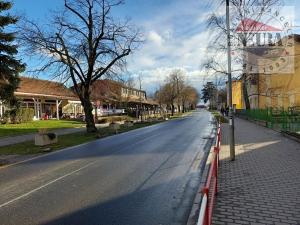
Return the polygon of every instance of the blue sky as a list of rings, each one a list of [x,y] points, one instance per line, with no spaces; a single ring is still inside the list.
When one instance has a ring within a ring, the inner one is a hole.
[[[200,90],[203,83],[210,79],[205,72],[201,70],[200,66],[202,62],[206,58],[208,53],[206,48],[211,34],[206,28],[205,22],[208,14],[211,13],[211,0],[126,0],[126,4],[116,9],[113,14],[121,18],[127,17],[131,18],[133,23],[142,28],[146,39],[145,44],[136,52],[128,58],[128,71],[135,76],[141,75],[143,82],[143,88],[149,91],[154,91],[158,86],[164,82],[165,78],[173,68],[181,68],[185,70],[190,84]],[[18,14],[25,14],[31,19],[37,20],[42,23],[48,21],[49,13],[51,10],[60,9],[63,5],[63,0],[14,0],[14,12]],[[284,2],[299,9],[300,1],[289,0]],[[29,67],[33,65],[32,59],[24,58]],[[46,74],[42,77],[46,78],[50,74]],[[300,18],[296,17],[294,21],[298,21]]]

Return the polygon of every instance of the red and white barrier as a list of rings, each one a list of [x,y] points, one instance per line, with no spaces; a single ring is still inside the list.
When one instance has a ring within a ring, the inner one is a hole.
[[[217,188],[218,182],[218,178],[219,158],[219,154],[221,142],[221,132],[220,123],[218,126],[216,145],[215,143],[213,154],[212,152],[212,160],[205,186],[202,190],[202,194],[203,194],[201,203],[200,210],[197,222],[197,225],[210,225],[212,224],[212,220],[213,208],[215,202],[215,198],[218,190]]]

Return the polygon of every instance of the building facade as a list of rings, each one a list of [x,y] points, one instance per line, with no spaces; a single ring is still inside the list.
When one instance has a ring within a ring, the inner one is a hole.
[[[263,60],[259,60],[257,63],[262,69],[254,73],[250,73],[247,76],[247,88],[251,109],[261,109],[270,108],[287,109],[291,107],[300,106],[300,35],[294,35],[288,38],[293,38],[294,50],[293,54],[286,56],[287,64],[286,66],[292,66],[293,68],[289,68],[291,72],[279,72],[276,70],[272,71],[272,67],[265,68],[262,66],[265,62]],[[243,102],[242,83],[241,79],[233,82],[233,104],[237,104],[236,105],[237,110],[241,104],[241,108],[245,108]]]
[[[292,54],[286,56],[282,59],[286,61],[286,65],[277,65],[284,67],[292,67],[286,72],[282,72],[276,70],[272,71],[272,67],[259,72],[251,75],[247,85],[251,107],[252,108],[270,108],[287,109],[290,107],[300,106],[300,35],[294,35],[286,38],[291,38],[294,45],[294,48]],[[258,62],[259,64],[264,63],[262,62]]]
[[[126,113],[132,116],[136,116],[142,112],[149,114],[155,113],[158,109],[158,104],[153,100],[148,98],[146,92],[132,87],[127,86],[119,82],[107,79],[103,80],[98,80],[94,82],[91,88],[91,99],[94,103],[95,107],[94,113],[101,116],[105,115]]]
[[[15,92],[15,96],[21,101],[21,108],[30,108],[34,109],[34,120],[44,119],[47,118],[52,119],[50,118],[60,119],[63,115],[63,107],[67,105],[69,101],[73,101],[77,99],[74,93],[70,90],[60,83],[51,81],[32,78],[25,77],[21,77],[19,86]],[[2,116],[6,108],[3,104],[0,104],[0,116]],[[75,107],[82,108],[78,103]]]
[[[51,81],[25,77],[21,77],[19,86],[15,93],[16,97],[21,100],[21,108],[30,108],[34,109],[34,120],[45,119],[76,118],[84,117],[84,111],[80,101],[74,92],[72,88],[68,88],[60,83]],[[135,116],[142,111],[144,112],[151,113],[157,111],[158,105],[155,101],[148,99],[145,91],[133,88],[116,81],[106,79],[104,80],[97,80],[91,87],[91,101],[94,107],[94,111],[93,112],[95,116],[104,116],[128,113]],[[0,100],[0,116],[1,118],[7,108]]]

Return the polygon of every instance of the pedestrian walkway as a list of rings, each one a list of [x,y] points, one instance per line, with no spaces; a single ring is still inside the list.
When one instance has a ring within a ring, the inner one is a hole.
[[[34,140],[36,133],[28,133],[30,134],[19,135],[0,138],[0,147],[16,144]],[[85,127],[81,127],[79,128],[73,128],[57,129],[52,132],[54,132],[58,135],[63,135],[70,134],[74,133],[81,132],[85,131],[87,129]],[[97,128],[101,128],[106,127],[108,126],[107,122],[106,124],[96,124]]]
[[[241,119],[236,119],[235,129],[236,141],[236,159],[233,163],[229,159],[229,150],[227,132],[228,125],[222,125],[223,138],[220,155],[219,190],[213,215],[213,224],[233,224],[266,225],[278,224],[279,225],[300,224],[300,144],[283,136],[279,133],[272,130]]]

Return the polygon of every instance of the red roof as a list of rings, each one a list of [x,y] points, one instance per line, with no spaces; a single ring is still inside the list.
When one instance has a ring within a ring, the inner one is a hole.
[[[237,27],[236,30],[236,32],[260,32],[267,31],[272,32],[277,31],[281,31],[283,30],[274,27],[252,19],[248,18],[244,19],[243,19]]]
[[[69,89],[62,84],[62,83],[51,81],[25,77],[21,77],[19,86],[15,93],[18,96],[22,96],[26,95],[27,96],[31,95],[36,96],[45,96],[63,99],[77,99],[76,95]]]

